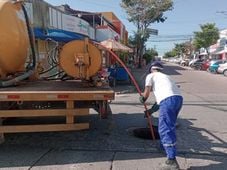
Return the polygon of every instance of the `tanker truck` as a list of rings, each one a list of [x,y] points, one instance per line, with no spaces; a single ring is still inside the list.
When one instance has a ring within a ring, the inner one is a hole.
[[[0,138],[4,138],[4,133],[31,132],[60,131],[69,131],[87,129],[89,128],[89,123],[84,123],[76,122],[77,117],[82,116],[87,116],[91,108],[97,111],[101,118],[106,118],[111,111],[108,102],[114,99],[114,92],[107,84],[102,82],[103,78],[100,76],[102,69],[102,53],[98,46],[88,39],[80,40],[74,40],[59,46],[58,51],[55,56],[57,71],[63,73],[63,77],[70,77],[69,80],[56,79],[52,80],[43,78],[40,72],[46,72],[40,69],[39,57],[36,56],[35,43],[33,32],[26,9],[21,1],[1,0],[0,3],[0,89]],[[39,120],[39,122],[34,121],[34,124],[28,124],[24,121],[19,125],[13,122],[7,123],[10,118]],[[51,122],[57,117],[64,117],[64,122]],[[51,117],[50,123],[40,123],[47,117]]]

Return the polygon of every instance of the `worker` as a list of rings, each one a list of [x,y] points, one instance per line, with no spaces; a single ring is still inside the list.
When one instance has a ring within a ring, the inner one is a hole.
[[[154,61],[150,66],[149,71],[150,72],[146,77],[144,93],[140,97],[139,99],[141,103],[145,103],[149,96],[151,91],[153,92],[157,103],[159,106],[159,121],[158,130],[160,138],[160,146],[164,149],[167,156],[167,160],[161,165],[161,169],[165,170],[169,169],[173,170],[174,169],[179,169],[178,163],[176,159],[176,130],[175,125],[178,114],[182,108],[183,98],[178,87],[172,79],[166,74],[162,73],[163,67],[162,63],[158,61]]]

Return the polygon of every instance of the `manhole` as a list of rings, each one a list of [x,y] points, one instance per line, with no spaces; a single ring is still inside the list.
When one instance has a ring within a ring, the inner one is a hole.
[[[139,138],[153,140],[151,133],[150,128],[146,127],[148,128],[137,128],[133,130],[133,132],[134,136]],[[155,138],[156,140],[159,139],[160,139],[160,137],[158,131],[158,126],[153,126]]]

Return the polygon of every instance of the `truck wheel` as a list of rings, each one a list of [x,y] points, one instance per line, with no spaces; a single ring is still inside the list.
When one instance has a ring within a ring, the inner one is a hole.
[[[100,116],[102,119],[106,119],[111,116],[112,116],[112,112],[110,107],[108,101],[100,101],[99,104],[99,112]]]

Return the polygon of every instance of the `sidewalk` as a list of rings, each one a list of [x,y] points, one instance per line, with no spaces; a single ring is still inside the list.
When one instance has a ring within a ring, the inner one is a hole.
[[[138,68],[133,68],[132,67],[131,72],[139,87],[142,92],[144,88],[144,86],[146,75],[146,68],[136,69]],[[134,93],[132,92],[137,93],[137,91],[133,82],[132,81],[130,85],[126,84],[117,84],[117,86],[113,88],[116,93],[117,94],[121,94],[132,93]]]
[[[144,88],[145,80],[148,73],[148,66],[146,66],[142,68],[137,69],[139,68],[134,68],[132,69],[132,73],[133,75],[140,87],[142,89]]]

